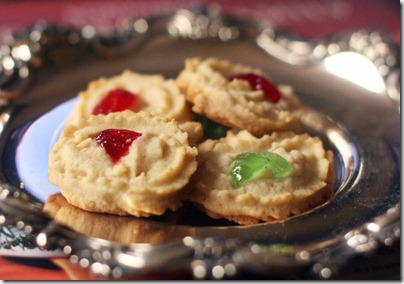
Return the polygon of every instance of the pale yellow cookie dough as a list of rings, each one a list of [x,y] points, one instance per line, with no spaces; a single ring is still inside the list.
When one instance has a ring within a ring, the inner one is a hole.
[[[184,122],[193,119],[193,114],[184,96],[180,91],[173,79],[165,79],[161,74],[142,74],[128,70],[124,70],[121,74],[110,77],[102,77],[89,83],[87,89],[79,93],[77,102],[71,114],[67,120],[66,124],[74,123],[83,118],[87,118],[92,114],[94,109],[107,95],[112,90],[119,89],[123,89],[136,95],[138,100],[139,111],[141,110],[152,114],[175,119],[179,122]]]
[[[156,245],[164,244],[169,242],[178,241],[187,236],[195,236],[195,231],[192,227],[180,226],[174,226],[160,222],[155,222],[141,218],[133,218],[126,216],[119,216],[88,212],[69,204],[61,194],[57,193],[48,197],[44,206],[43,210],[52,216],[52,218],[74,230],[87,236],[105,239],[110,241],[119,242],[124,244],[145,243]]]
[[[194,189],[189,198],[200,208],[213,218],[219,218],[223,217],[241,224],[253,224],[263,221],[282,220],[291,216],[303,213],[327,201],[332,197],[334,176],[333,165],[333,155],[331,151],[325,151],[322,142],[319,138],[303,134],[297,135],[292,132],[277,132],[257,138],[245,130],[235,134],[229,130],[227,136],[218,140],[208,140],[198,145],[198,168],[193,180]],[[269,178],[248,182],[237,188],[232,185],[229,173],[231,163],[237,155],[246,152],[273,152],[287,160],[293,167],[293,172],[291,176],[281,179],[273,179]]]
[[[149,216],[163,214],[167,209],[176,210],[182,205],[183,189],[196,169],[197,165],[196,159],[197,149],[188,145],[188,134],[180,129],[176,121],[152,115],[143,111],[136,113],[129,111],[124,111],[102,115],[93,115],[86,119],[79,120],[74,124],[68,124],[63,130],[59,139],[49,153],[48,173],[50,182],[59,187],[61,192],[68,202],[87,211],[111,213],[121,215]],[[130,145],[129,153],[114,164],[104,148],[99,146],[95,140],[96,136],[105,129],[125,129],[135,131],[143,134]]]
[[[297,132],[301,131],[302,127],[300,122],[301,110],[299,99],[293,93],[291,86],[282,85],[276,86],[281,94],[281,99],[276,103],[267,100],[261,90],[253,91],[247,81],[236,79],[229,82],[228,77],[234,75],[245,73],[253,73],[268,78],[262,70],[238,64],[234,64],[226,60],[220,60],[216,58],[208,58],[204,60],[197,58],[193,58],[185,60],[185,67],[180,73],[176,79],[176,83],[187,98],[193,105],[192,110],[226,126],[248,131],[256,136],[260,136],[276,131],[282,131],[291,130]]]

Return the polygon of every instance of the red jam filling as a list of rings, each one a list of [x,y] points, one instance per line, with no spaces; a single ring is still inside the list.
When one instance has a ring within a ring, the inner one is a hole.
[[[110,91],[106,97],[94,108],[92,114],[95,115],[102,114],[100,115],[105,115],[112,112],[117,112],[127,110],[131,110],[136,111],[138,107],[137,104],[137,95],[127,91],[123,89],[116,89]]]
[[[246,73],[242,74],[237,74],[230,77],[229,76],[229,81],[231,81],[235,79],[244,80],[248,82],[250,86],[253,90],[261,90],[263,91],[266,98],[267,99],[272,102],[275,103],[279,101],[281,97],[281,95],[279,91],[276,87],[275,85],[265,78],[261,76],[251,73]]]
[[[104,148],[107,153],[112,159],[113,163],[117,163],[121,158],[129,153],[129,147],[131,146],[132,142],[142,135],[142,134],[134,131],[122,129],[108,129],[99,133],[95,139],[98,145]]]

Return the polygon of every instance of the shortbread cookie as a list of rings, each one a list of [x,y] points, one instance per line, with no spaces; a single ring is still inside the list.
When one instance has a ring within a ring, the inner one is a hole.
[[[193,105],[192,110],[226,126],[248,131],[258,137],[276,131],[292,130],[296,132],[301,131],[302,127],[300,121],[301,111],[299,99],[294,95],[291,87],[286,85],[274,86],[262,70],[238,64],[233,64],[229,61],[210,58],[203,60],[195,58],[185,60],[185,67],[177,77],[176,82],[181,90]]]
[[[244,130],[236,134],[228,130],[227,136],[218,140],[208,140],[198,145],[198,168],[193,179],[193,191],[189,198],[200,208],[213,218],[219,218],[223,217],[241,224],[252,224],[264,221],[281,220],[307,211],[323,203],[332,197],[334,176],[333,165],[333,155],[331,151],[325,151],[319,138],[303,134],[297,135],[292,132],[277,132],[257,138]]]
[[[183,189],[196,169],[197,149],[188,145],[188,134],[180,129],[176,121],[160,117],[141,111],[137,113],[127,110],[106,115],[93,115],[86,119],[79,120],[74,124],[68,124],[63,130],[59,139],[49,153],[49,161],[48,172],[50,182],[59,187],[61,192],[68,202],[87,211],[102,212],[123,215],[129,214],[138,216],[162,215],[166,209],[177,210],[182,204]]]
[[[204,140],[204,131],[203,126],[200,122],[194,121],[187,121],[178,124],[179,128],[183,131],[187,132],[188,134],[188,141],[190,146],[195,147]]]
[[[74,123],[83,118],[87,118],[93,114],[106,114],[123,110],[142,111],[176,120],[180,122],[188,121],[193,119],[193,114],[184,96],[172,79],[165,80],[164,76],[157,74],[143,74],[125,70],[123,73],[109,78],[103,77],[90,82],[87,89],[79,93],[78,97],[78,101],[65,124]]]
[[[43,210],[51,216],[56,221],[67,226],[84,235],[108,240],[125,244],[142,243],[157,245],[163,244],[169,242],[178,241],[187,236],[195,236],[195,228],[184,226],[174,226],[161,222],[155,222],[141,218],[134,218],[126,216],[119,216],[88,212],[69,204],[61,194],[57,193],[48,197],[44,206]]]

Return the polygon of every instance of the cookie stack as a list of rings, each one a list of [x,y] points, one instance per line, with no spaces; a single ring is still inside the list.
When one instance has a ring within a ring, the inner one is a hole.
[[[333,153],[324,149],[322,141],[303,132],[301,123],[302,107],[290,86],[275,86],[262,70],[214,58],[192,58],[186,60],[184,69],[180,71],[176,79],[166,79],[162,76],[136,73],[128,70],[119,75],[109,78],[101,78],[90,83],[87,89],[78,95],[78,101],[67,121],[58,141],[51,150],[49,156],[49,180],[60,188],[61,192],[69,203],[87,211],[144,217],[163,214],[167,209],[175,211],[181,207],[183,201],[189,200],[213,218],[225,218],[242,225],[253,224],[263,221],[281,220],[307,211],[327,201],[333,196]]]

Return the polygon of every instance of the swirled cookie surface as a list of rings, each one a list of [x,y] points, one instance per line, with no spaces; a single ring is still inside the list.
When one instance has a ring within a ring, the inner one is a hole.
[[[88,118],[93,112],[96,107],[106,98],[110,91],[119,90],[124,90],[133,94],[136,98],[136,107],[135,111],[143,111],[176,120],[180,122],[192,120],[193,115],[187,103],[183,94],[181,94],[173,79],[166,80],[161,74],[143,74],[126,70],[120,74],[109,78],[103,77],[90,82],[87,89],[79,93],[79,99],[67,121],[67,124],[73,123],[82,118]]]
[[[210,58],[203,60],[195,58],[185,60],[185,67],[176,78],[176,82],[189,101],[193,104],[192,110],[226,126],[233,127],[243,130],[247,130],[258,137],[273,131],[287,130],[300,131],[301,129],[300,118],[301,112],[299,99],[294,95],[291,86],[277,86],[281,96],[280,100],[275,103],[268,100],[262,90],[253,90],[247,81],[238,79],[229,80],[229,77],[240,74],[252,73],[260,76],[267,77],[262,70],[238,64],[233,64],[226,60],[221,60],[214,58]]]
[[[257,138],[246,131],[240,131],[237,135],[229,131],[226,137],[219,140],[207,140],[199,145],[198,169],[193,179],[194,190],[190,198],[195,204],[213,218],[219,218],[223,217],[241,224],[253,224],[262,221],[269,221],[282,219],[305,212],[330,199],[333,194],[333,183],[334,177],[332,152],[324,150],[322,142],[319,138],[303,134],[298,135],[292,132],[277,132]],[[234,187],[229,174],[230,165],[237,155],[245,152],[271,152],[279,155],[291,164],[294,172],[288,177],[281,179],[266,178],[249,182],[239,187]]]
[[[176,121],[155,116],[143,111],[136,113],[127,110],[106,115],[93,115],[86,119],[79,120],[74,124],[68,124],[63,130],[59,139],[49,153],[49,162],[48,173],[50,182],[58,186],[69,203],[88,211],[140,216],[161,215],[166,209],[177,210],[181,205],[183,189],[196,169],[197,149],[188,145],[188,134],[180,129]],[[131,143],[127,154],[123,155],[117,162],[112,160],[105,149],[97,143],[96,138],[105,129],[120,129],[132,131],[141,134]]]

